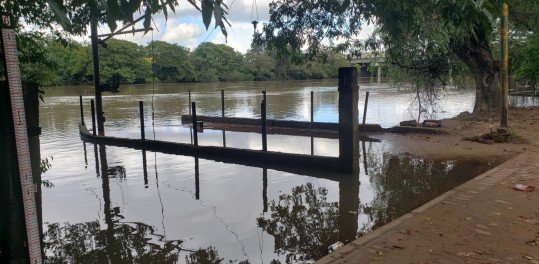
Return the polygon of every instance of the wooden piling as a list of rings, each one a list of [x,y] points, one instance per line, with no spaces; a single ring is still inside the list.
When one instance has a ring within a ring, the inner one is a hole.
[[[262,91],[263,99],[264,104],[266,101],[267,103],[266,98],[266,91],[264,91],[266,90]]]
[[[368,103],[369,95],[369,91],[367,91],[366,94],[364,106],[363,117],[362,122],[363,126],[366,122],[366,119]]]
[[[83,104],[82,95],[79,95],[80,110],[81,122],[82,125],[85,125],[84,117]]]
[[[339,96],[339,103],[338,107],[339,111],[339,157],[343,171],[347,171],[355,173],[359,168],[359,146],[358,111],[358,75],[357,68],[353,67],[339,68],[339,82],[338,86]]]
[[[222,117],[225,117],[225,105],[224,94],[224,90],[221,90],[221,103]]]
[[[140,120],[141,138],[142,139],[144,140],[145,138],[145,131],[144,118],[143,101],[139,101],[139,108]]]
[[[266,213],[268,210],[268,206],[267,189],[268,181],[267,168],[263,168],[263,191],[262,195],[263,203],[263,213]]]
[[[196,146],[198,146],[198,136],[197,119],[196,108],[196,104],[195,102],[191,102],[192,119],[193,137],[193,144]]]
[[[261,104],[261,127],[262,141],[262,145],[263,151],[267,151],[267,135],[266,116],[266,103],[264,100]]]
[[[189,115],[192,115],[192,111],[191,106],[192,105],[191,98],[191,90],[188,90],[188,103],[189,111]]]
[[[310,120],[312,124],[314,121],[314,93],[312,90],[310,93]]]
[[[199,162],[199,158],[195,158],[195,199],[198,200],[200,199],[200,181]]]
[[[93,99],[91,99],[91,106],[92,122],[92,131],[93,135],[96,135],[96,125],[95,108],[95,104]]]

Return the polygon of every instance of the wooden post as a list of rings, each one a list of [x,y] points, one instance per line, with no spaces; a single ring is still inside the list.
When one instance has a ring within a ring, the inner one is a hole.
[[[222,116],[224,119],[225,115],[225,105],[224,94],[224,90],[221,90],[221,104]]]
[[[265,213],[268,211],[268,207],[267,190],[268,179],[267,172],[267,168],[263,168],[263,191],[262,195],[263,201],[263,213]]]
[[[143,140],[145,140],[145,131],[144,116],[143,101],[139,101],[139,108],[140,120],[141,138]]]
[[[144,188],[148,188],[148,176],[147,165],[147,161],[146,150],[142,150],[143,168]]]
[[[96,135],[96,127],[95,110],[95,104],[93,99],[91,99],[91,106],[92,122],[92,131],[93,135]]]
[[[310,93],[310,106],[311,104],[310,111],[311,109],[310,114],[310,120],[312,124],[314,121],[314,93],[312,90]]]
[[[266,90],[262,91],[263,98],[263,102],[266,102],[266,91],[264,91]]]
[[[82,95],[80,95],[79,97],[80,109],[81,123],[84,127],[85,124],[84,117],[83,104]]]
[[[192,111],[191,106],[192,105],[191,98],[191,90],[188,90],[188,100],[189,106],[188,104],[189,108],[189,115],[192,115]]]
[[[266,117],[266,103],[264,100],[261,104],[261,127],[262,141],[262,145],[263,151],[267,151],[267,136]]]
[[[200,170],[198,162],[198,158],[195,158],[195,200],[199,200],[200,198]]]
[[[366,94],[364,106],[363,117],[362,122],[363,126],[366,122],[366,119],[368,103],[369,95],[369,91],[367,91]]]
[[[200,181],[199,162],[199,158],[195,158],[195,199],[198,200],[200,199]]]
[[[194,102],[190,103],[193,105],[191,106],[192,112],[192,119],[193,137],[193,142],[194,146],[198,146],[198,135],[197,120],[196,107],[196,103]]]
[[[311,142],[310,140],[311,144],[311,155],[314,155],[314,139],[315,138],[311,137]]]
[[[339,95],[339,157],[343,171],[356,173],[359,168],[359,152],[358,117],[358,75],[357,68],[353,67],[339,68],[339,83],[338,87]]]
[[[508,6],[505,0],[502,6],[501,33],[501,52],[502,62],[501,69],[502,91],[502,102],[501,123],[501,127],[508,128],[508,104],[509,74],[508,65],[509,61],[508,54],[509,56],[508,33]]]

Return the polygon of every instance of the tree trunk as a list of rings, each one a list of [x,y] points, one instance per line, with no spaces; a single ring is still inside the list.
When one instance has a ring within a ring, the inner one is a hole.
[[[474,112],[492,109],[501,107],[502,101],[502,96],[500,78],[500,70],[499,63],[494,60],[487,38],[480,24],[476,26],[476,36],[471,36],[467,39],[452,43],[452,51],[457,55],[460,60],[464,62],[473,74],[476,84],[476,96]]]

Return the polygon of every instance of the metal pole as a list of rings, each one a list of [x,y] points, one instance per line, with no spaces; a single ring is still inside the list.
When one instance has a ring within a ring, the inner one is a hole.
[[[192,104],[191,109],[192,107],[192,117],[193,135],[193,142],[194,146],[198,146],[198,135],[197,120],[196,107],[196,103],[194,102],[190,103]]]
[[[508,6],[505,0],[502,6],[501,33],[501,50],[502,64],[501,68],[502,90],[502,102],[501,123],[501,127],[508,128],[508,104],[509,74],[508,65],[509,61],[508,57],[509,53],[508,36]]]
[[[266,117],[266,103],[265,101],[261,103],[261,121],[262,145],[263,151],[267,151],[267,136]]]
[[[92,122],[92,129],[93,135],[96,135],[96,127],[95,110],[95,103],[93,99],[91,99],[91,106]]]
[[[143,101],[139,101],[139,108],[140,120],[141,138],[143,140],[145,140],[145,131],[144,116]]]
[[[100,80],[99,57],[99,48],[98,50],[99,41],[97,35],[98,17],[98,13],[97,8],[95,3],[91,5],[90,9],[91,23],[90,22],[91,30],[91,39],[93,59],[93,68],[94,84],[95,96],[96,118],[99,135],[104,135],[104,125],[103,110],[101,93]]]
[[[366,122],[367,109],[369,96],[369,91],[367,91],[366,94],[364,107],[362,123],[364,125]]]
[[[84,117],[83,106],[82,95],[80,95],[79,98],[80,107],[81,123],[84,127],[85,124]]]
[[[225,107],[224,94],[224,90],[221,90],[221,104],[222,116],[224,119],[225,115]]]

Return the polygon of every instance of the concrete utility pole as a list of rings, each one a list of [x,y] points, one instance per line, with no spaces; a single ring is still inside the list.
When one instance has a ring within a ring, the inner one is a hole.
[[[508,34],[509,36],[508,21],[508,6],[505,0],[502,6],[501,33],[501,55],[502,61],[501,70],[502,92],[502,102],[501,123],[501,127],[506,128],[508,127],[508,100],[509,78],[508,65],[509,61],[508,54],[509,56]]]

